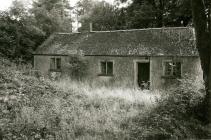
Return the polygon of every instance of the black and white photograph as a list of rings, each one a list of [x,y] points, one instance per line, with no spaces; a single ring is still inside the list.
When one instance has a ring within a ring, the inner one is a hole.
[[[211,140],[211,0],[0,0],[0,140]]]

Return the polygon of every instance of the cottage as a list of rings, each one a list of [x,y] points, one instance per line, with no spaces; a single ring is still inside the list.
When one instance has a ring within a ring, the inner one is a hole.
[[[137,87],[155,89],[165,88],[176,82],[176,78],[180,78],[186,75],[193,76],[199,76],[202,80],[202,72],[200,64],[200,60],[196,49],[194,32],[193,28],[179,27],[174,27],[172,28],[160,28],[140,29],[128,30],[106,31],[93,31],[81,33],[56,33],[51,36],[38,48],[34,54],[34,68],[42,72],[43,75],[47,76],[52,72],[58,73],[62,76],[67,76],[69,70],[66,67],[69,62],[70,56],[80,56],[83,60],[87,62],[87,69],[86,67],[87,74],[86,79],[93,81],[118,83]]]

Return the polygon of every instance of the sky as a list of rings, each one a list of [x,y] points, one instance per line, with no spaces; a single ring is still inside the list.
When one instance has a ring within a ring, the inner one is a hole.
[[[0,0],[0,4],[1,2],[0,6],[0,10],[6,10],[11,4],[12,0]]]
[[[8,9],[11,5],[13,0],[0,0],[0,10],[4,10],[3,11]],[[71,7],[72,5],[73,7],[78,0],[70,0]],[[112,4],[113,4],[114,0],[103,0],[108,2]],[[27,3],[33,0],[21,0]]]

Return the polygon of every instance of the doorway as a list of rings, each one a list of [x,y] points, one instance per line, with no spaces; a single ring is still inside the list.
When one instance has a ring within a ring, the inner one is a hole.
[[[150,63],[145,63],[137,62],[137,79],[138,85],[142,90],[147,89],[151,88],[150,87],[150,81],[149,83],[150,79]]]

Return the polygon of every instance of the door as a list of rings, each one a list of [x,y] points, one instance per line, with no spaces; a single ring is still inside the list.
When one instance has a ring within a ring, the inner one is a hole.
[[[137,77],[138,86],[142,89],[149,89],[150,83],[149,84],[150,78],[150,63],[142,63],[138,62],[137,65],[138,70],[136,71],[138,72]]]

